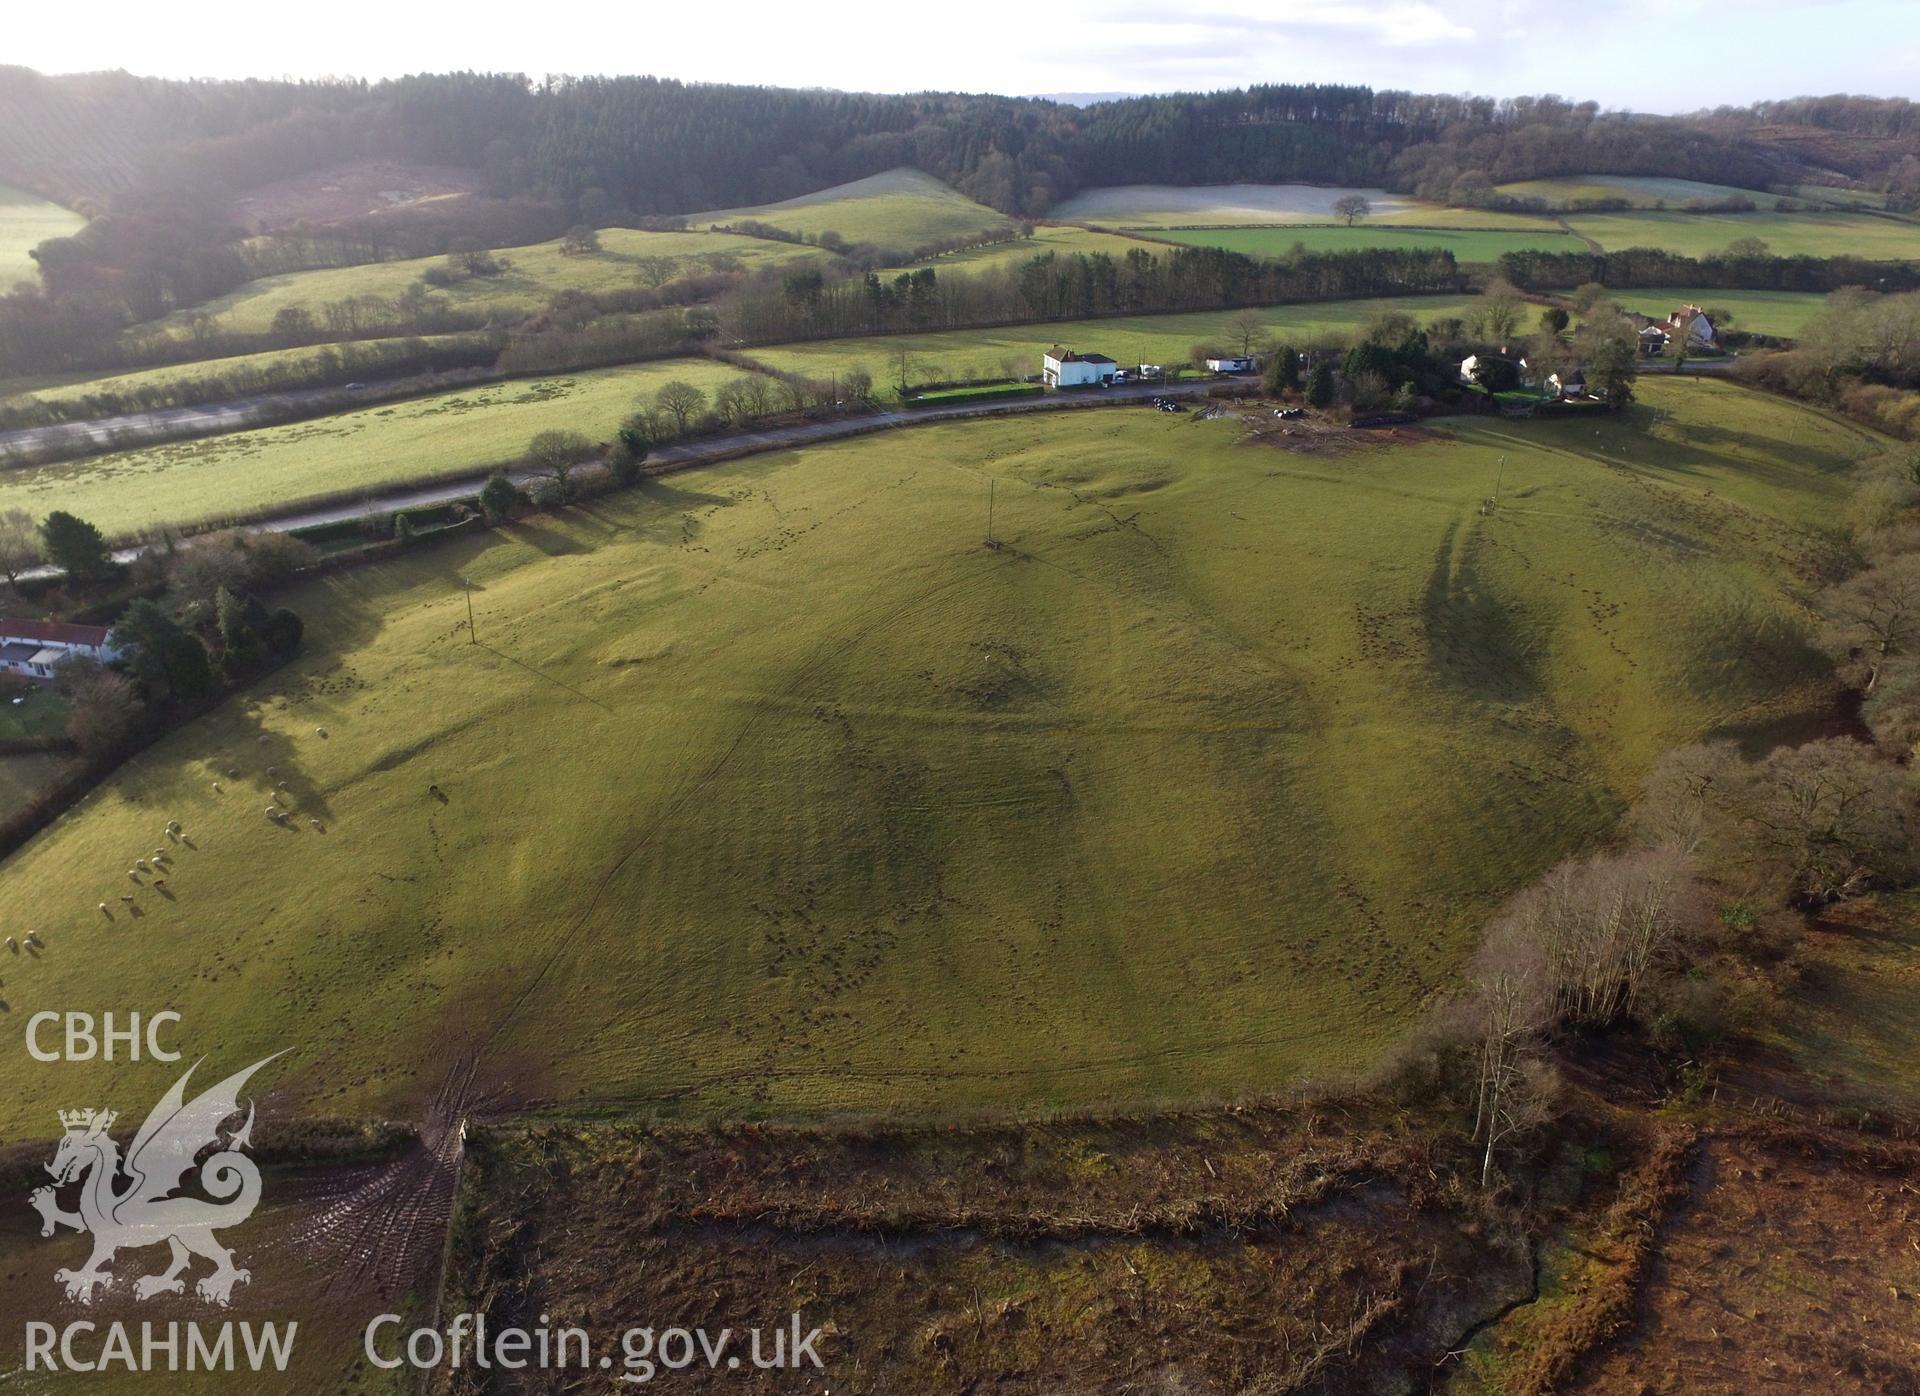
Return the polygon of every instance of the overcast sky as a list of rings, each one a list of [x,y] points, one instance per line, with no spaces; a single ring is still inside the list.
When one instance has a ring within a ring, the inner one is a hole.
[[[766,0],[632,0],[529,6],[522,1],[335,0],[322,6],[261,5],[257,0],[99,0],[80,11],[21,3],[5,23],[0,60],[54,72],[120,68],[165,76],[380,76],[461,68],[529,73],[649,73],[686,79],[886,91],[953,90],[1026,93],[1203,90],[1267,81],[1331,81],[1500,96],[1545,92],[1656,112],[1836,90],[1920,98],[1920,3],[1912,0],[1246,0],[1067,0],[1059,4],[983,0],[917,6],[854,0],[824,6]]]

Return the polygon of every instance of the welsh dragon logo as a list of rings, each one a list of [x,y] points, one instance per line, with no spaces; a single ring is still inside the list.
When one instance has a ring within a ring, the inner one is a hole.
[[[274,1058],[269,1057],[239,1072],[187,1102],[185,1088],[198,1063],[181,1076],[150,1113],[128,1147],[124,1161],[109,1131],[118,1114],[94,1109],[59,1112],[65,1133],[47,1170],[55,1183],[35,1189],[29,1201],[42,1217],[44,1238],[62,1226],[93,1235],[93,1253],[82,1270],[59,1269],[53,1277],[70,1299],[91,1304],[96,1290],[110,1288],[115,1278],[105,1267],[122,1250],[168,1244],[171,1253],[167,1269],[136,1280],[133,1293],[139,1300],[185,1292],[184,1274],[197,1256],[213,1262],[214,1271],[196,1282],[197,1295],[215,1305],[228,1305],[235,1285],[251,1279],[214,1232],[244,1223],[260,1202],[261,1182],[257,1165],[243,1151],[250,1147],[254,1113],[249,1101],[244,1126],[221,1137],[228,1121],[240,1112],[239,1095],[249,1078]],[[207,1198],[177,1195],[200,1154],[212,1147],[216,1150],[198,1166],[198,1180]],[[78,1210],[66,1212],[58,1203],[57,1190],[79,1183]]]

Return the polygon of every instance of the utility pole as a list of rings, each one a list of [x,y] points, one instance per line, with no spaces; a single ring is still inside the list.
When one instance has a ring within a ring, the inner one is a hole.
[[[986,542],[989,547],[996,546],[993,535],[993,519],[996,479],[990,476],[989,481],[989,507],[987,519]]]
[[[477,645],[477,636],[474,626],[474,618],[471,597],[471,583],[470,576],[463,576],[462,580],[466,598],[467,612],[467,619],[470,643]]]

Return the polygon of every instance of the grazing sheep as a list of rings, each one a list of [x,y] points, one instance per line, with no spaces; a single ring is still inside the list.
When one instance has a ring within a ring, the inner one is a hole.
[[[265,773],[270,777],[277,777],[278,773],[277,766],[269,765],[265,769]]]
[[[152,886],[157,890],[163,889],[167,886],[166,879],[156,879]]]
[[[310,827],[319,831],[322,827],[321,822],[317,817],[309,818]]]
[[[222,793],[222,787],[220,781],[214,781],[212,784],[213,793]]]
[[[6,947],[10,953],[19,953],[19,945],[14,937],[9,936],[6,941]],[[103,902],[101,910],[105,910],[105,905]]]
[[[315,735],[322,739],[326,739],[328,735],[327,730],[324,726],[315,728]]]
[[[262,733],[257,736],[257,742],[264,745],[269,741],[269,737],[267,733]]]
[[[158,866],[166,860],[166,852],[163,848],[154,850],[151,861]]]
[[[120,899],[123,903],[131,903],[136,899],[130,894],[121,894]]]
[[[149,865],[145,859],[141,859],[136,861],[135,870],[141,873],[146,873],[149,869]]]
[[[108,904],[103,902],[98,905],[98,910],[103,914],[110,914]]]
[[[139,883],[139,875],[135,870],[129,869],[127,875],[130,880]]]
[[[26,940],[29,945],[36,946],[43,946],[44,944],[37,930],[27,933]]]

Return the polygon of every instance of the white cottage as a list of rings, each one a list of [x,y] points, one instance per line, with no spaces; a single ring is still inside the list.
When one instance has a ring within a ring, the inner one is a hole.
[[[1116,361],[1102,354],[1080,354],[1068,349],[1055,348],[1046,352],[1043,358],[1043,378],[1046,385],[1055,388],[1094,386],[1111,383],[1119,370]]]

